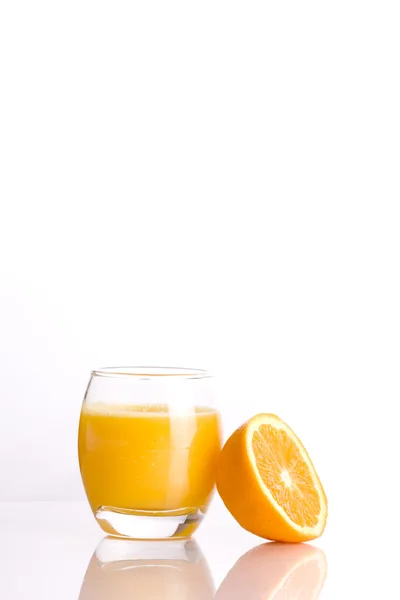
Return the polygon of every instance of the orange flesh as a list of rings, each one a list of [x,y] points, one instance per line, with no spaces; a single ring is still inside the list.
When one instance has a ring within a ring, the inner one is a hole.
[[[320,499],[308,466],[301,455],[296,445],[283,429],[278,429],[270,425],[263,424],[253,433],[252,446],[259,474],[275,501],[295,524],[304,527],[315,527],[318,523],[318,518],[321,511]]]

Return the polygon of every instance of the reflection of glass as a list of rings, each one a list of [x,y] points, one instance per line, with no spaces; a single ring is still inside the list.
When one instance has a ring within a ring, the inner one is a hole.
[[[216,594],[216,600],[287,600],[291,599],[308,600],[316,600],[323,586],[327,571],[327,563],[324,553],[320,549],[307,544],[283,544],[270,542],[254,548],[241,557],[228,574]]]
[[[204,371],[187,369],[129,367],[104,369],[93,372],[82,407],[79,431],[79,458],[82,477],[89,503],[100,525],[107,534],[137,538],[154,539],[190,536],[197,527],[207,509],[215,483],[216,462],[220,451],[220,430],[219,415],[213,407],[213,396],[210,376]]]
[[[165,600],[213,600],[215,591],[208,565],[195,540],[153,541],[139,541],[111,538],[105,538],[98,546],[89,564],[81,589],[79,600],[146,600],[150,599]]]

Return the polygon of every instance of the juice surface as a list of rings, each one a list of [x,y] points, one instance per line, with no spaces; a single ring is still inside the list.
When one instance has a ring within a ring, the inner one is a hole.
[[[99,404],[83,405],[79,429],[79,458],[82,477],[91,508],[95,512],[102,506],[150,511],[175,510],[190,507],[205,510],[215,483],[216,466],[221,444],[219,416],[215,410],[201,407],[181,410],[160,406],[122,406]]]

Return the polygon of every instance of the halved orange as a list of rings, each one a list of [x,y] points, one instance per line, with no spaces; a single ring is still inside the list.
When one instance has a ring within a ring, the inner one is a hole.
[[[326,524],[327,514],[327,499],[321,483],[309,456],[301,442],[288,425],[275,415],[269,414],[260,414],[251,419],[235,431],[225,444],[219,459],[217,478],[217,489],[227,508],[243,528],[263,538],[284,542],[300,542],[315,539],[322,534]]]

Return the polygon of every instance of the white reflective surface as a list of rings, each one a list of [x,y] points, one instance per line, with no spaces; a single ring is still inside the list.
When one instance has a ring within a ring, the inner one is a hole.
[[[292,545],[266,543],[242,530],[231,518],[220,502],[216,501],[195,538],[189,541],[155,542],[138,542],[105,538],[94,520],[86,503],[0,503],[0,598],[6,600],[179,600],[305,600],[370,597],[399,597],[396,572],[398,555],[389,540],[370,543],[358,534],[347,538],[333,520],[322,539],[312,544]]]

